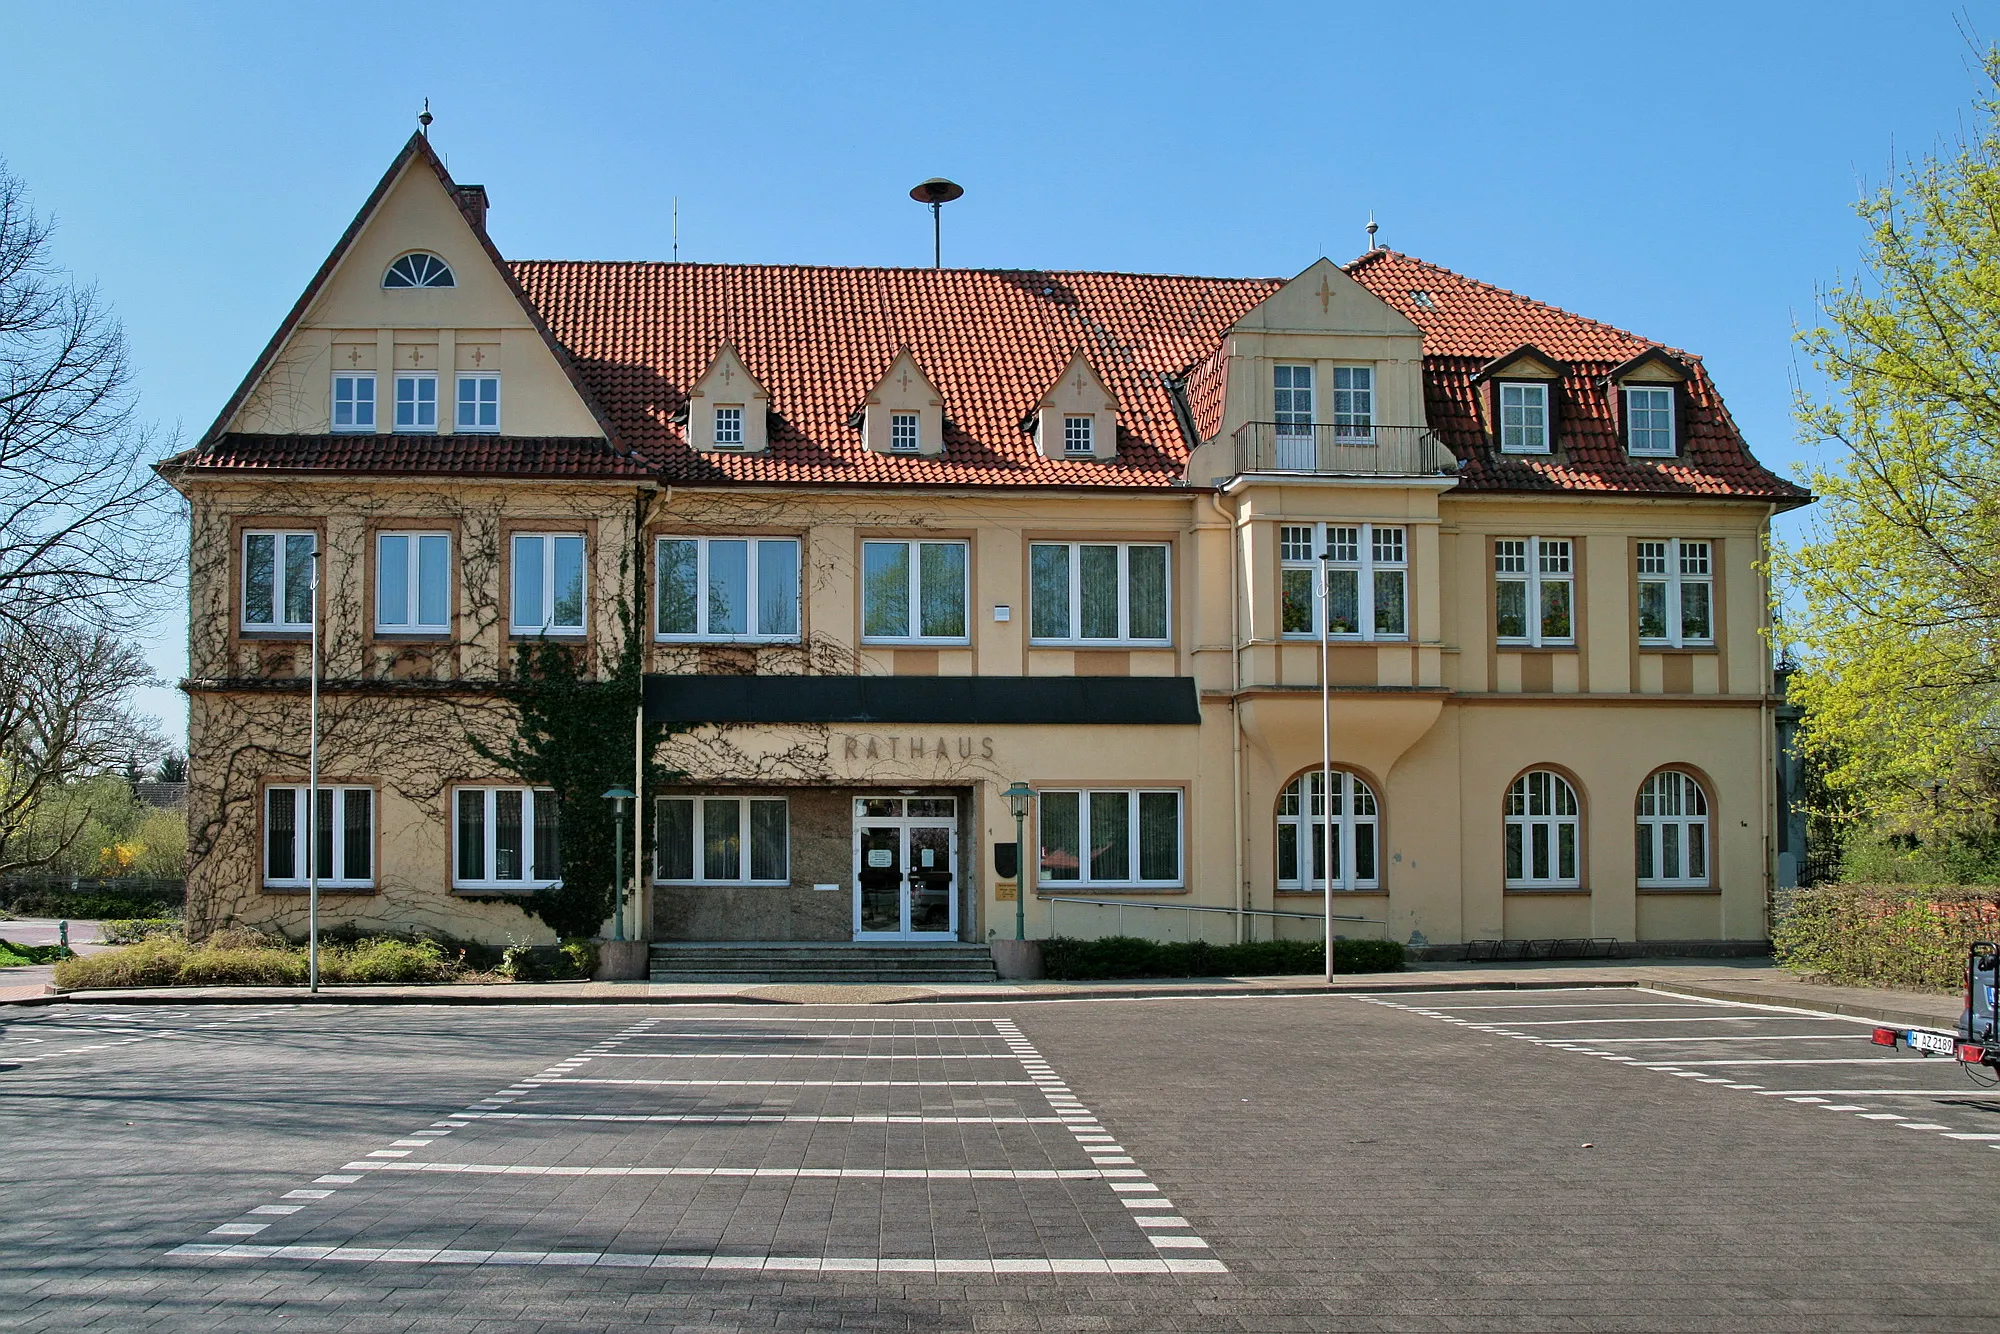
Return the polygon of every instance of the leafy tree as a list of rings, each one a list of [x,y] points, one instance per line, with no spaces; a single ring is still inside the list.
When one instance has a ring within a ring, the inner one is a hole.
[[[1881,827],[1961,835],[1990,829],[2000,805],[2000,47],[1987,54],[1977,124],[1962,141],[1913,161],[1856,206],[1868,229],[1863,271],[1822,293],[1822,324],[1800,336],[1826,382],[1823,397],[1800,396],[1802,439],[1835,454],[1809,478],[1822,500],[1811,539],[1777,556],[1776,567],[1801,610],[1787,626],[1802,662],[1791,692],[1806,711],[1800,738],[1820,768],[1832,800]]]

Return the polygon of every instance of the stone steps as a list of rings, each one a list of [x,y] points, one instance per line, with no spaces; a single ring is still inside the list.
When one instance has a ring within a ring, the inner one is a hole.
[[[693,983],[962,983],[995,981],[997,977],[988,947],[974,944],[689,942],[652,945],[649,972],[654,984]]]

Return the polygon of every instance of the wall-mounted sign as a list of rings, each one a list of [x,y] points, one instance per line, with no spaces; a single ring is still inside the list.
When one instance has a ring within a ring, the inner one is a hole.
[[[868,867],[878,869],[892,867],[894,859],[893,849],[869,849],[866,854],[866,863]]]
[[[995,897],[997,901],[1008,902],[1015,901],[1018,896],[1018,882],[1009,880],[995,882]]]
[[[992,760],[995,754],[993,737],[977,735],[937,736],[864,734],[843,736],[843,758],[848,760],[891,761],[949,761]]]
[[[925,868],[933,868],[936,863],[936,850],[932,848],[919,849],[920,865]]]

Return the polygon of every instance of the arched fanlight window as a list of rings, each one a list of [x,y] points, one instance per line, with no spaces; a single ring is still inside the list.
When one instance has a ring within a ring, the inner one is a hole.
[[[1580,835],[1579,805],[1573,788],[1559,775],[1546,769],[1526,772],[1514,781],[1507,796],[1505,824],[1505,875],[1508,888],[1566,888],[1580,885],[1579,853]]]
[[[1281,792],[1278,809],[1278,889],[1300,892],[1323,892],[1327,884],[1326,830],[1328,822],[1323,771],[1315,769],[1299,776]],[[1379,889],[1378,854],[1379,813],[1375,795],[1365,782],[1350,772],[1334,769],[1332,822],[1334,834],[1332,881],[1334,890]],[[1310,849],[1311,869],[1306,868],[1304,849]]]
[[[415,252],[400,257],[389,268],[385,274],[382,285],[386,288],[455,288],[455,277],[448,265],[434,254]]]
[[[1699,783],[1687,773],[1665,769],[1649,777],[1640,789],[1637,816],[1637,884],[1650,887],[1706,887],[1709,882],[1709,823],[1707,798]]]

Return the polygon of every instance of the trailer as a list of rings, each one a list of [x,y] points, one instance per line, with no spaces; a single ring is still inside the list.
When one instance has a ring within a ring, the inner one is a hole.
[[[1973,1073],[1973,1068],[1984,1066],[2000,1074],[2000,993],[2000,947],[1993,942],[1977,942],[1969,948],[1964,978],[1964,1006],[1956,1032],[1914,1027],[1877,1026],[1871,1035],[1874,1044],[1892,1048],[1904,1046],[1926,1057],[1937,1055],[1954,1059]]]

